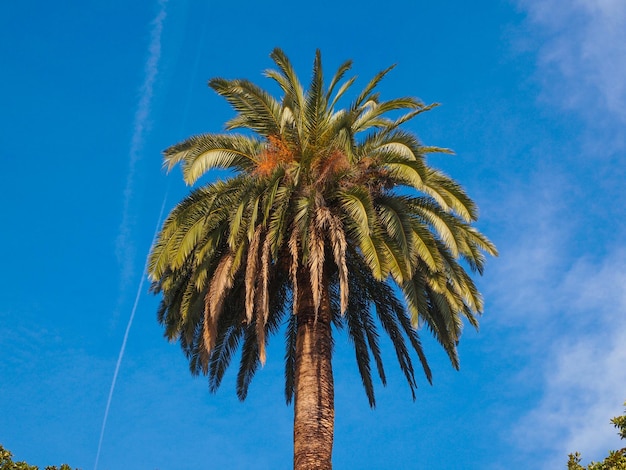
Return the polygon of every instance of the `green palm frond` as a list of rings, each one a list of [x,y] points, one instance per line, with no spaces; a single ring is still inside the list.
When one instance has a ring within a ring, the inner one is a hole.
[[[396,301],[393,305],[393,309],[396,313],[398,321],[403,330],[409,339],[411,345],[417,354],[428,382],[432,385],[432,373],[421,344],[417,330],[412,324],[409,316],[396,299]]]
[[[293,188],[289,186],[283,186],[277,189],[275,196],[272,200],[271,212],[268,212],[269,217],[268,226],[268,231],[267,236],[270,241],[272,251],[272,255],[275,259],[283,246],[288,235],[290,224],[291,207]],[[267,202],[266,207],[270,204]]]
[[[415,117],[423,113],[431,110],[440,105],[438,103],[433,103],[429,105],[422,105],[410,111],[393,121],[385,130],[389,131],[397,129],[398,127],[414,118]]]
[[[234,169],[236,171],[250,171],[254,168],[256,157],[262,146],[262,142],[250,137],[238,135],[220,135],[204,134],[198,136],[194,136],[180,143],[165,150],[165,166],[169,172],[177,164],[181,163],[184,180],[188,185],[192,185],[209,170],[216,168]]]
[[[328,103],[330,102],[335,88],[343,78],[348,71],[352,68],[352,61],[348,60],[341,64],[333,76],[329,84],[325,97],[325,102]],[[327,109],[332,110],[333,106],[334,105],[330,105]]]
[[[246,289],[240,277],[236,283],[228,294],[225,303],[224,310],[217,325],[217,336],[215,345],[209,358],[208,368],[209,382],[209,389],[214,392],[218,389],[234,354],[237,351],[245,331],[244,323],[242,323],[243,301],[243,291]]]
[[[368,305],[359,305],[358,304],[353,306],[349,304],[346,314],[346,319],[348,335],[352,342],[355,350],[357,364],[366,395],[367,395],[370,407],[375,407],[375,401],[373,384],[371,374],[370,357],[367,339],[366,338],[366,329],[363,323],[364,318],[369,314],[368,309]]]
[[[333,111],[339,100],[341,99],[354,83],[358,77],[352,77],[342,84],[337,91],[335,95],[329,103],[328,109]],[[328,96],[334,91],[334,86],[332,91],[329,88]],[[329,97],[327,101],[331,99]]]
[[[236,381],[237,394],[240,400],[245,400],[252,379],[261,364],[260,350],[259,345],[260,341],[258,335],[259,326],[256,322],[258,318],[251,323],[245,326],[239,370]],[[269,309],[271,313],[264,326],[263,342],[267,342],[268,337],[277,332],[285,315],[285,304],[287,295],[286,282],[284,274],[276,272],[268,289],[270,294],[269,303]]]
[[[304,132],[303,119],[306,98],[304,90],[288,58],[280,48],[275,48],[270,55],[278,67],[280,71],[270,70],[266,70],[264,75],[275,80],[284,92],[283,106],[289,108],[293,117],[299,138],[300,142],[306,141],[306,136]]]
[[[371,98],[371,93],[386,74],[390,72],[395,66],[395,64],[391,66],[376,74],[370,81],[354,101],[351,106],[351,110],[356,110],[362,108],[363,104]]]
[[[290,404],[293,399],[295,383],[295,369],[296,351],[297,329],[297,315],[290,315],[288,321],[285,336],[286,351],[285,354],[285,395],[286,403]]]
[[[427,177],[423,191],[437,200],[438,203],[445,209],[454,211],[467,222],[476,221],[478,217],[477,208],[475,204],[458,184],[446,175],[439,171],[429,168]]]
[[[353,273],[351,287],[359,293],[355,297],[368,305],[373,304],[379,321],[393,344],[400,367],[409,385],[413,397],[415,397],[416,384],[412,362],[405,340],[398,323],[400,315],[406,316],[403,306],[396,297],[392,289],[387,283],[377,281],[366,266],[354,255],[351,259],[352,275]],[[418,355],[422,356],[421,347],[414,337],[410,344],[419,348]],[[386,381],[381,363],[378,368],[384,385]],[[430,372],[426,363],[425,372],[430,381]],[[371,326],[367,329],[372,330]]]
[[[313,75],[309,89],[306,95],[305,102],[304,113],[307,138],[303,144],[303,148],[316,147],[319,136],[319,128],[324,117],[324,113],[326,106],[324,91],[323,75],[320,50],[316,51],[313,69]]]
[[[357,243],[366,262],[374,274],[376,279],[383,280],[387,271],[381,244],[372,229],[375,223],[376,215],[370,196],[365,190],[356,186],[338,194],[339,200],[346,219],[347,227],[352,239]]]
[[[383,118],[384,115],[391,112],[401,110],[412,110],[410,111],[420,110],[424,104],[414,98],[406,97],[389,100],[379,103],[370,101],[366,109],[359,116],[353,124],[354,133],[361,132],[373,127],[386,128],[393,127],[394,122],[386,118]]]
[[[241,358],[236,383],[236,389],[238,398],[242,401],[247,397],[248,389],[252,379],[257,371],[260,364],[258,347],[258,343],[256,321],[245,327]]]
[[[225,373],[229,366],[233,355],[238,349],[244,332],[244,328],[240,326],[234,326],[230,325],[224,329],[224,333],[218,337],[213,353],[209,361],[209,390],[214,393],[217,391],[221,384]]]
[[[239,128],[249,129],[264,137],[280,134],[282,116],[281,105],[273,96],[247,80],[228,80],[220,78],[214,78],[209,81],[209,86],[228,101],[238,113],[235,117],[226,123],[226,129],[231,130]]]

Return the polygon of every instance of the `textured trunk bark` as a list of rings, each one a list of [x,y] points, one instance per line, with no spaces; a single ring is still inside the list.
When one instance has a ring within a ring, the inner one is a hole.
[[[330,303],[325,285],[321,305],[316,319],[308,273],[301,273],[298,277],[300,297],[297,314],[298,327],[297,334],[295,370],[294,437],[294,470],[322,469],[327,470],[332,469],[332,454],[334,427],[334,389],[331,360],[332,347]]]

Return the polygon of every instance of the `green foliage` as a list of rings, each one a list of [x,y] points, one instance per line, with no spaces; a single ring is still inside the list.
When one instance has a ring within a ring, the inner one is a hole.
[[[615,451],[610,451],[608,456],[601,462],[591,462],[587,467],[583,467],[580,463],[582,459],[580,453],[569,454],[568,466],[568,470],[626,470],[626,447]],[[617,429],[621,439],[626,439],[626,414],[621,416],[613,418],[611,422]],[[626,408],[626,401],[624,405]]]
[[[0,444],[0,470],[39,470],[39,466],[30,465],[23,461],[19,462],[14,462],[12,459],[12,453],[6,449]],[[63,464],[59,467],[55,466],[46,466],[44,470],[73,470],[68,464]]]
[[[618,434],[620,435],[621,439],[626,439],[626,414],[621,416],[613,418],[611,422],[618,430]],[[624,404],[626,407],[626,402]]]

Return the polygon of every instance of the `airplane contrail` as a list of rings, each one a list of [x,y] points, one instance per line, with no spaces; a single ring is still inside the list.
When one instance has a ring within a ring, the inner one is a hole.
[[[116,253],[119,261],[122,266],[121,275],[121,285],[125,287],[130,281],[132,276],[134,255],[134,248],[130,239],[131,225],[130,204],[133,192],[134,180],[137,163],[139,161],[146,134],[149,127],[149,122],[154,86],[158,72],[158,67],[161,54],[161,39],[163,27],[166,16],[166,7],[168,0],[159,0],[159,11],[152,23],[151,38],[149,46],[149,54],[145,66],[145,73],[140,98],[134,118],[133,129],[129,154],[129,169],[123,195],[123,208],[122,219],[116,244]]]
[[[121,277],[122,288],[129,283],[132,274],[133,258],[133,248],[129,239],[130,231],[130,221],[129,208],[133,190],[135,168],[143,145],[148,125],[154,86],[158,70],[158,66],[161,53],[161,39],[164,21],[165,21],[167,0],[158,0],[159,11],[152,23],[151,35],[148,58],[145,67],[145,77],[142,85],[140,100],[135,115],[129,155],[129,171],[124,192],[122,223],[116,244],[117,254],[122,266]],[[125,350],[130,330],[137,308],[147,273],[147,265],[142,274],[129,320],[126,329],[116,365],[108,397],[102,424],[94,467],[97,470],[107,421],[114,389]],[[153,239],[156,238],[163,215],[167,194],[163,201]]]
[[[95,461],[94,470],[97,470],[102,443],[110,407],[114,390],[120,367],[124,354],[129,334],[134,318],[147,274],[147,264],[145,265],[136,294],[135,299],[129,320],[125,332],[115,369],[108,397],[99,440],[98,448]],[[156,239],[163,216],[167,195],[167,193],[163,200],[153,238],[153,244]]]

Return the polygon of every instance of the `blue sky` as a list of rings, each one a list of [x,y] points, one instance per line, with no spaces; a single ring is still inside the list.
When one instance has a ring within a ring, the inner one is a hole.
[[[136,295],[140,295],[113,393],[98,463],[99,470],[136,469],[290,468],[292,456],[292,408],[283,404],[283,338],[272,338],[265,368],[256,375],[246,403],[237,402],[232,372],[216,395],[209,394],[206,379],[191,377],[179,347],[164,340],[155,314],[158,301],[140,284],[145,260],[163,203],[167,211],[188,192],[177,171],[164,175],[160,150],[194,133],[219,131],[232,112],[205,84],[212,76],[245,77],[267,86],[261,72],[272,65],[268,53],[277,45],[287,52],[302,77],[309,75],[315,49],[320,47],[328,72],[350,57],[361,83],[392,63],[399,64],[380,87],[383,97],[411,95],[443,104],[409,126],[427,144],[453,148],[457,156],[433,156],[430,161],[462,183],[482,208],[478,226],[498,245],[501,256],[488,262],[486,273],[478,282],[487,302],[479,333],[467,328],[460,344],[461,371],[452,370],[438,346],[423,333],[435,379],[432,388],[422,376],[415,404],[387,346],[388,387],[377,386],[377,408],[370,411],[346,337],[339,334],[334,362],[336,386],[335,468],[456,469],[564,468],[568,453],[579,449],[587,461],[621,444],[608,420],[621,412],[626,395],[626,159],[626,4],[621,0],[507,0],[473,3],[458,1],[400,1],[383,8],[379,2],[320,1],[306,8],[282,1],[223,3],[194,0],[82,1],[50,2],[27,0],[4,5],[0,17],[0,187],[3,218],[0,241],[3,251],[0,297],[0,442],[20,459],[42,466],[67,462],[84,470],[94,468],[111,383]]]

